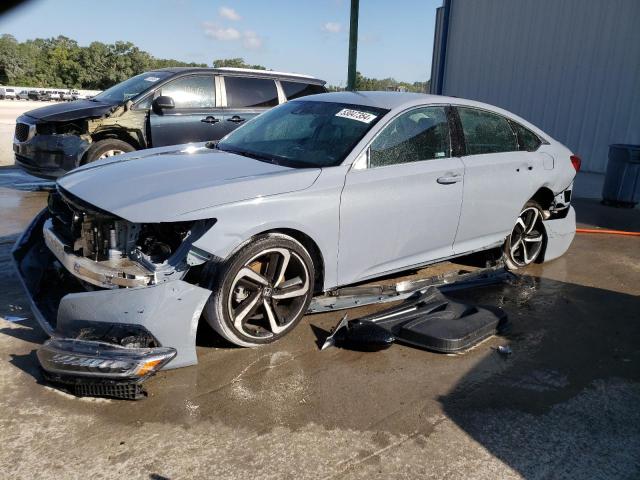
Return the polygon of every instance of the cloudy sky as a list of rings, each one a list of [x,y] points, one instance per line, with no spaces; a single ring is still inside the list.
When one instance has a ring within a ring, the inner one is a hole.
[[[56,0],[34,0],[0,17],[0,33],[11,33],[21,41],[31,38],[63,35],[76,39],[82,46],[94,41],[112,42],[125,39],[158,57],[208,63],[218,58],[243,57],[247,62],[261,64],[273,69],[313,74],[335,85],[345,85],[348,48],[349,0]],[[392,76],[403,81],[425,81],[429,77],[432,51],[435,9],[442,4],[442,0],[360,0],[358,68],[364,75],[380,78]]]

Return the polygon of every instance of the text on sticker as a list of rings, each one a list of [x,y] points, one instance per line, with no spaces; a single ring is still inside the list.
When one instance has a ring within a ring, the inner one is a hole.
[[[366,112],[350,109],[345,108],[338,112],[335,116],[339,117],[346,118],[362,122],[368,124],[376,118],[376,115]]]

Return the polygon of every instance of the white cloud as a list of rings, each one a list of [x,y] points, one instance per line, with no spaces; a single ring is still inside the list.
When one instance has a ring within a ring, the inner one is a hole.
[[[264,43],[263,38],[254,31],[248,30],[242,32],[232,27],[225,27],[213,22],[203,22],[204,35],[222,41],[240,41],[244,48],[250,50],[258,50],[262,48]]]
[[[241,33],[237,30],[231,27],[226,28],[210,22],[203,22],[204,31],[205,35],[214,38],[218,40],[226,41],[237,40],[241,38]]]
[[[324,31],[330,33],[338,33],[342,31],[342,26],[340,23],[334,22],[328,22],[321,26],[322,31]]]
[[[241,16],[232,8],[224,6],[223,6],[219,8],[218,12],[220,16],[226,19],[234,21],[238,21],[241,20]]]
[[[263,40],[256,32],[252,31],[245,31],[243,34],[243,46],[248,49],[255,50],[262,48],[263,44]]]

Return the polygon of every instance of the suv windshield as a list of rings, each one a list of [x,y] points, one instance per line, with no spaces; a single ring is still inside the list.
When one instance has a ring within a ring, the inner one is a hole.
[[[339,165],[357,143],[388,110],[366,106],[315,101],[292,101],[268,111],[231,133],[218,144],[218,149],[292,167],[321,167]]]
[[[110,88],[95,96],[92,100],[108,103],[122,103],[136,96],[172,74],[168,72],[148,72],[130,78]]]

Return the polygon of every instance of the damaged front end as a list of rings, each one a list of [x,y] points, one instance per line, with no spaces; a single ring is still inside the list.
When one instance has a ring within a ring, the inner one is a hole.
[[[35,317],[44,330],[52,337],[38,350],[38,357],[48,379],[68,385],[76,393],[138,399],[142,392],[140,384],[162,368],[174,368],[196,364],[195,337],[199,318],[211,291],[198,285],[200,270],[209,256],[192,247],[192,243],[214,225],[214,220],[148,224],[129,222],[87,204],[60,188],[50,195],[48,207],[35,218],[14,247],[13,255],[20,278],[28,294]]]
[[[56,178],[77,167],[86,152],[89,148],[92,140],[87,130],[86,122],[82,121],[65,122],[60,124],[52,123],[44,123],[23,114],[17,120],[13,146],[16,164],[30,174],[45,178]]]
[[[130,101],[120,105],[93,104],[93,106],[67,112],[61,112],[51,117],[38,118],[31,116],[38,114],[30,112],[17,118],[13,144],[16,164],[28,173],[42,178],[55,179],[80,166],[86,159],[89,149],[93,143],[102,139],[113,138],[121,140],[137,148],[144,148],[148,146],[146,127],[146,111],[133,109]]]

